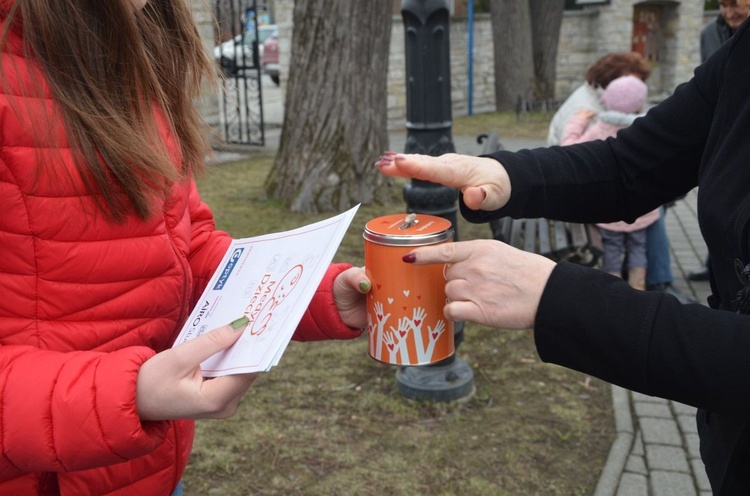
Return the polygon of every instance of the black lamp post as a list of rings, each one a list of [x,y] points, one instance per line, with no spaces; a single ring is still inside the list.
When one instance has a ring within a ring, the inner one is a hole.
[[[447,0],[403,0],[401,10],[405,31],[407,126],[406,153],[417,153],[436,156],[455,151],[451,133],[450,60],[450,12]],[[399,389],[404,396],[418,400],[452,401],[472,394],[474,390],[472,369],[466,362],[455,355],[434,365],[416,367],[410,366],[401,367],[395,375]],[[414,179],[403,188],[408,211],[439,216],[450,220],[454,227],[457,240],[457,203],[458,193],[456,189],[425,181]],[[463,322],[456,322],[454,331],[456,348],[463,339]]]

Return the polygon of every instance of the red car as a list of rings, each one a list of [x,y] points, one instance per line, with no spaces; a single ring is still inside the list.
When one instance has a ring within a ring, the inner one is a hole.
[[[269,75],[272,80],[276,85],[280,85],[279,70],[279,51],[278,30],[276,29],[263,43],[261,66],[265,74]]]

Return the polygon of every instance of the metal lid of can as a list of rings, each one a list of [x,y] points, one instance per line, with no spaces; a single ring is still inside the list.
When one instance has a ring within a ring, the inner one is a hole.
[[[378,244],[395,246],[424,245],[440,243],[452,239],[454,231],[450,221],[444,218],[425,214],[412,213],[410,214],[396,214],[375,218],[366,224],[363,235],[365,240]]]

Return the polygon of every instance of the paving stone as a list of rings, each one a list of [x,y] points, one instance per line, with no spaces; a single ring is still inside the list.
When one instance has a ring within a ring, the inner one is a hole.
[[[676,420],[672,419],[640,418],[639,423],[643,433],[643,440],[646,445],[653,444],[669,445],[682,447],[682,440],[677,425]]]
[[[693,496],[697,495],[697,491],[695,487],[694,482],[691,476],[686,474],[672,472],[656,471],[651,473],[650,482],[652,496]]]
[[[634,424],[630,404],[630,391],[613,384],[611,389],[613,406],[615,417],[615,429],[617,433],[626,433],[633,434]]]
[[[633,402],[643,402],[664,403],[668,403],[668,400],[635,392],[632,392]]]
[[[692,458],[700,459],[700,449],[699,451],[700,444],[700,440],[698,434],[688,433],[690,434],[685,434],[685,439],[688,456]]]
[[[691,459],[690,463],[691,463],[694,478],[698,488],[701,491],[711,491],[710,483],[706,474],[705,467],[704,463],[699,459]]]
[[[671,406],[674,412],[678,415],[695,415],[697,410],[695,407],[683,404],[675,401],[671,401]]]
[[[683,434],[692,433],[697,433],[697,427],[696,420],[694,415],[678,415],[677,419],[680,429]]]
[[[645,476],[637,474],[624,473],[615,496],[648,496],[648,482]]]
[[[643,445],[643,436],[642,432],[639,428],[636,432],[634,442],[631,453],[640,456],[645,456],[645,453]]]
[[[673,418],[672,412],[668,404],[645,402],[635,402],[634,407],[637,417]]]
[[[687,457],[683,448],[670,446],[652,445],[646,444],[646,455],[647,465],[650,471],[658,470],[673,471],[677,472],[690,473],[690,468]]]
[[[638,474],[647,475],[648,473],[644,457],[636,455],[631,454],[628,458],[625,468],[626,472],[636,473]]]

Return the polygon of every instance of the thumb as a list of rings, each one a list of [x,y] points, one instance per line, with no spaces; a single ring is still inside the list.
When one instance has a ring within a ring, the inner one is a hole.
[[[469,187],[464,190],[462,194],[463,199],[464,203],[469,209],[474,210],[479,210],[482,208],[485,201],[487,197],[487,192],[485,188],[481,186],[477,187]]]
[[[233,345],[241,336],[249,321],[248,316],[243,316],[226,325],[217,328],[203,334],[177,346],[173,349],[179,360],[199,364],[219,352]]]

